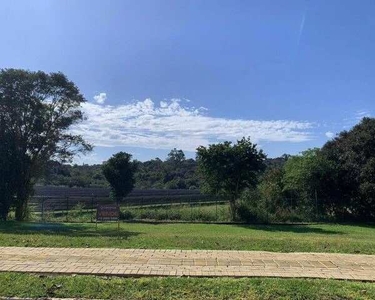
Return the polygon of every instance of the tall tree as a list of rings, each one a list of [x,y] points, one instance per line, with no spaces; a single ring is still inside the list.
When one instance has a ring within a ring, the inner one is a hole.
[[[230,202],[232,218],[235,219],[236,215],[236,203],[244,189],[253,187],[256,185],[259,173],[265,169],[264,161],[266,157],[262,150],[257,150],[257,145],[252,143],[249,138],[243,138],[235,144],[227,141],[223,143],[210,145],[207,147],[200,146],[197,150],[197,158],[199,171],[204,182],[203,186],[206,192],[215,193],[227,196]]]
[[[15,206],[17,220],[23,220],[26,216],[28,199],[31,194],[34,183],[40,177],[47,162],[52,159],[57,159],[68,162],[77,153],[84,153],[91,150],[92,146],[83,140],[82,136],[73,134],[68,130],[71,126],[83,120],[83,115],[80,105],[86,101],[74,83],[68,80],[63,73],[52,73],[48,74],[40,71],[36,72],[14,69],[0,69],[0,117],[2,129],[12,142],[13,154],[16,159],[16,165],[8,166],[4,172],[10,174],[13,168],[17,169]]]
[[[181,164],[184,160],[185,162],[185,155],[183,151],[182,150],[178,150],[175,148],[168,153],[167,163],[168,162],[170,162],[174,164]]]
[[[335,172],[333,177],[335,180],[329,187],[328,192],[331,204],[335,209],[336,215],[343,217],[349,216],[358,220],[375,220],[375,118],[363,118],[361,122],[348,131],[344,131],[323,146],[322,151],[323,155],[335,166]]]
[[[131,192],[134,187],[135,181],[134,176],[137,166],[137,161],[131,161],[132,155],[124,152],[120,152],[115,154],[102,166],[102,170],[105,177],[109,183],[111,187],[112,192],[118,203]]]

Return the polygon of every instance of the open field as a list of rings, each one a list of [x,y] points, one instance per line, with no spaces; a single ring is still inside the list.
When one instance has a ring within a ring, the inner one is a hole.
[[[322,300],[353,299],[375,299],[375,284],[371,283],[352,282],[328,280],[298,279],[254,278],[233,279],[229,278],[143,278],[139,279],[127,278],[108,278],[89,276],[39,276],[26,274],[8,273],[0,273],[0,296],[29,297],[49,297],[111,299],[251,299],[317,299]]]
[[[172,249],[260,250],[282,252],[327,252],[350,253],[375,254],[375,227],[366,225],[334,225],[330,224],[308,225],[226,225],[204,224],[154,224],[122,223],[120,232],[117,232],[117,224],[98,224],[98,230],[95,229],[95,224],[55,224],[6,222],[0,224],[0,246],[59,247],[102,247],[125,248]]]

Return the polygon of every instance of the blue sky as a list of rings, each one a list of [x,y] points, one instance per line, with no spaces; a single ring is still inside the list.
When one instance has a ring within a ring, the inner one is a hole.
[[[102,162],[115,152],[126,151],[143,160],[158,156],[164,159],[170,148],[181,148],[192,158],[196,146],[228,140],[234,140],[250,135],[271,158],[286,153],[294,154],[310,147],[320,146],[337,132],[349,128],[364,116],[372,116],[375,112],[374,96],[375,78],[375,1],[318,0],[310,1],[266,1],[184,1],[180,0],[94,1],[66,0],[62,1],[28,1],[8,0],[0,3],[0,67],[63,72],[78,85],[88,102],[84,107],[88,120],[72,130],[81,134],[97,146],[92,154],[76,161],[90,163]]]

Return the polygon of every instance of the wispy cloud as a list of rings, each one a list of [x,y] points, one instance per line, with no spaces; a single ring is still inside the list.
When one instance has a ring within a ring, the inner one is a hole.
[[[100,93],[97,95],[96,95],[93,97],[96,102],[96,103],[100,104],[104,104],[104,102],[105,102],[107,98],[107,94],[103,92],[101,93]]]
[[[303,142],[312,139],[311,129],[314,124],[304,121],[282,120],[252,120],[220,118],[208,116],[207,108],[184,107],[180,99],[173,99],[169,101],[161,101],[157,106],[150,98],[142,101],[114,106],[108,105],[100,105],[92,103],[84,103],[83,109],[88,119],[73,129],[75,133],[82,134],[87,140],[95,145],[108,147],[117,146],[126,146],[156,149],[170,149],[174,147],[193,152],[199,146],[226,140],[235,140],[247,136],[251,136],[252,140],[256,142],[262,141],[271,142]]]
[[[297,44],[299,47],[301,39],[303,32],[305,24],[306,16],[307,12],[307,8],[304,12],[304,14],[303,14],[300,26],[298,38],[298,44]]]
[[[334,137],[335,135],[333,132],[329,131],[328,131],[325,133],[326,137],[330,138],[330,139]]]
[[[359,120],[360,120],[365,117],[370,117],[371,115],[369,111],[367,110],[358,110],[355,114],[356,119]]]
[[[370,111],[365,109],[360,109],[353,113],[351,117],[344,118],[343,121],[343,127],[341,128],[347,129],[352,127],[357,124],[365,117],[371,117],[372,115]]]

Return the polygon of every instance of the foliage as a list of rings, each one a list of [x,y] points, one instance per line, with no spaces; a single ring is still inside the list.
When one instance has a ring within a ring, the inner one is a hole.
[[[136,184],[137,188],[142,188],[146,189],[153,188],[178,189],[188,189],[199,186],[199,181],[196,172],[196,162],[192,159],[186,159],[183,150],[172,149],[168,155],[168,158],[164,161],[157,159],[144,162],[139,164],[139,168],[136,174]]]
[[[158,158],[149,160],[144,162],[137,162],[137,169],[135,172],[135,189],[199,189],[201,184],[197,170],[197,162],[193,159],[178,159],[179,163],[175,163],[171,156],[178,154],[183,157],[185,156],[181,150],[173,149],[164,161]],[[78,165],[63,164],[53,161],[48,163],[46,171],[39,183],[43,185],[50,185],[76,187],[107,187],[108,183],[102,173],[101,165],[97,164],[93,165],[86,165],[88,164]],[[268,169],[281,168],[285,163],[287,155],[277,158],[270,158],[265,160]]]
[[[58,162],[54,161],[50,161],[48,164],[42,179],[39,182],[40,184],[47,185],[63,186],[74,187],[106,187],[109,185],[104,176],[102,172],[102,165],[97,164],[93,165],[89,165],[85,164],[81,165],[62,164]]]
[[[230,221],[229,209],[228,205],[222,204],[217,205],[211,204],[213,205],[196,205],[192,206],[186,205],[178,205],[166,207],[157,207],[135,208],[128,208],[121,211],[121,219],[126,220],[140,220],[177,221],[185,221],[187,222],[192,221],[215,222],[226,221],[224,222]]]
[[[137,166],[137,162],[131,161],[132,155],[124,152],[120,152],[113,155],[102,167],[103,173],[105,177],[109,183],[114,196],[118,202],[129,194],[133,190],[134,186],[134,174]]]
[[[340,218],[353,218],[359,220],[375,220],[375,122],[375,118],[363,118],[361,122],[348,131],[343,131],[335,138],[324,145],[322,152],[325,158],[335,166],[330,175],[332,184],[328,185],[326,191],[329,201],[326,205],[331,207]]]
[[[259,174],[265,168],[264,161],[266,157],[262,150],[258,150],[255,144],[251,143],[250,138],[243,138],[233,145],[231,142],[226,142],[217,144],[209,145],[208,148],[202,146],[197,149],[197,157],[199,169],[204,183],[204,189],[211,193],[221,194],[227,196],[230,200],[232,219],[236,218],[236,202],[239,198],[242,192],[247,188],[254,187],[257,182]]]
[[[274,213],[279,208],[283,208],[288,207],[290,202],[286,201],[288,196],[284,189],[284,184],[283,180],[285,175],[284,168],[273,168],[267,170],[263,175],[259,184],[258,187],[260,198],[264,200],[266,206],[270,213]]]
[[[52,159],[60,159],[67,162],[77,153],[84,153],[92,149],[91,145],[86,143],[81,136],[72,134],[67,130],[73,125],[83,120],[83,115],[80,109],[81,104],[86,101],[77,88],[63,73],[53,73],[47,74],[41,71],[35,72],[13,69],[1,69],[0,74],[0,116],[2,153],[11,153],[12,166],[2,163],[1,168],[8,185],[16,187],[15,190],[10,189],[16,210],[16,219],[23,220],[26,216],[27,202],[35,182],[40,177],[47,162]],[[17,176],[12,176],[13,168],[17,171]]]
[[[327,186],[332,185],[332,173],[335,167],[335,163],[328,161],[319,148],[315,148],[302,152],[302,155],[299,155],[289,158],[284,167],[284,171],[285,173],[283,181],[284,185],[284,192],[286,192],[293,201],[291,201],[293,208],[299,207],[297,208],[307,211],[315,212],[317,218],[317,214],[332,213],[326,205],[327,194],[326,193]]]
[[[178,162],[171,160],[170,155],[168,159],[164,161],[158,158],[143,162],[137,162],[137,168],[134,175],[135,181],[135,188],[140,189],[199,189],[199,180],[196,171],[196,161],[192,159],[183,159]],[[61,164],[57,162],[49,162],[47,169],[43,177],[38,183],[45,185],[51,185],[75,187],[107,187],[108,183],[103,174],[101,169],[101,165],[77,165]],[[179,153],[184,155],[181,150],[175,150]]]
[[[186,160],[185,155],[183,151],[182,150],[178,150],[176,148],[172,149],[168,155],[167,163],[168,162],[172,164],[180,164]]]

